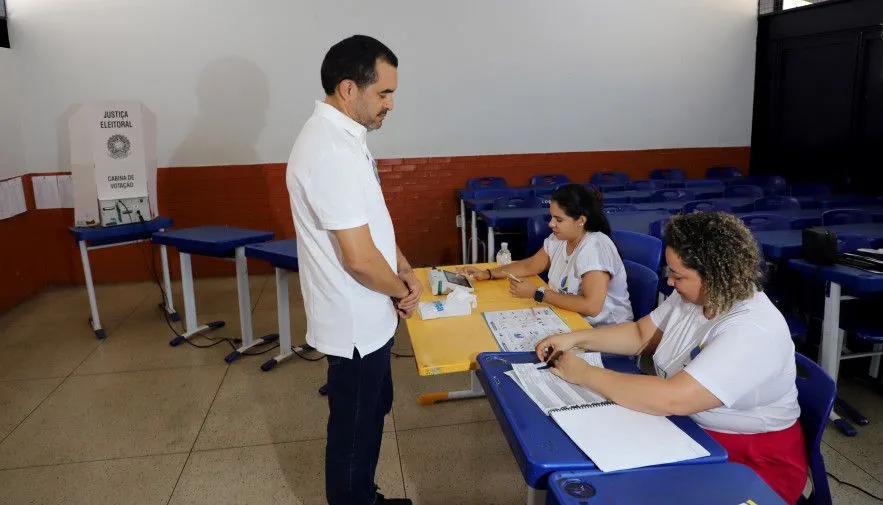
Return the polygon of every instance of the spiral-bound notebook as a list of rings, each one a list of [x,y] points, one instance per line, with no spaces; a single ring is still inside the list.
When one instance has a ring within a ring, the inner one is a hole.
[[[552,418],[573,441],[595,464],[603,472],[622,470],[689,460],[709,456],[709,452],[667,418],[634,411],[607,401],[598,403],[555,409],[549,413]]]

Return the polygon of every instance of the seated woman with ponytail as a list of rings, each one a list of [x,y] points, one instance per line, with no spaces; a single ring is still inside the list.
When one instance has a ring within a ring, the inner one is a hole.
[[[463,272],[476,280],[504,279],[509,274],[520,279],[520,283],[510,279],[510,290],[513,296],[521,298],[532,298],[538,302],[579,313],[593,326],[617,324],[634,320],[628,292],[624,265],[617,249],[610,237],[610,226],[600,204],[600,199],[595,193],[580,185],[568,184],[560,187],[551,195],[549,226],[553,232],[545,241],[543,247],[531,257],[502,267],[492,269],[464,268]],[[526,278],[548,271],[549,289],[541,288]]]

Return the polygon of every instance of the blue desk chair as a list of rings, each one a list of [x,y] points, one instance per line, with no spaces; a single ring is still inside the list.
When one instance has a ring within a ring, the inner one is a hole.
[[[803,196],[826,197],[831,195],[831,189],[827,185],[818,183],[800,183],[791,185],[790,194],[793,196]]]
[[[661,190],[657,190],[650,195],[650,202],[686,202],[695,200],[695,195],[693,191],[681,189],[665,189]]]
[[[791,229],[791,223],[789,219],[783,215],[768,213],[761,213],[757,212],[747,214],[742,216],[742,220],[751,231],[766,231],[787,230]]]
[[[549,208],[551,203],[550,196],[546,195],[536,195],[531,200],[531,207],[536,208]]]
[[[633,181],[628,184],[627,190],[648,191],[654,191],[662,189],[665,189],[666,185],[664,180],[658,179],[642,179],[640,180]]]
[[[670,182],[682,182],[687,179],[685,171],[680,168],[662,168],[658,169],[655,169],[650,172],[650,178],[664,180]]]
[[[727,203],[723,201],[695,200],[685,203],[682,209],[682,213],[703,212],[712,212],[717,211],[728,212],[732,212],[732,207]]]
[[[810,505],[828,505],[832,503],[825,465],[820,449],[823,434],[836,397],[836,386],[834,382],[820,366],[799,353],[795,353],[797,372],[796,386],[798,391],[798,400],[801,410],[800,421],[804,434],[808,458],[809,472],[813,490],[808,499],[802,498],[799,503]]]
[[[528,219],[525,248],[525,258],[530,257],[542,248],[545,240],[551,233],[551,229],[549,226],[549,216],[534,216]],[[540,275],[544,282],[548,282],[548,273],[543,271]]]
[[[496,198],[494,202],[494,210],[512,209],[521,208],[530,208],[533,204],[533,197],[513,196],[501,196],[503,197]]]
[[[763,188],[753,185],[740,185],[736,186],[728,186],[724,192],[724,198],[761,198],[765,196]]]
[[[848,224],[867,223],[873,222],[871,214],[864,210],[858,209],[833,209],[822,213],[822,222],[823,226],[840,225]]]
[[[467,199],[472,198],[497,198],[509,196],[525,196],[530,194],[529,190],[510,188],[484,188],[480,189],[468,190],[469,195],[465,195]]]
[[[666,217],[667,218],[660,219],[651,223],[649,229],[651,236],[658,238],[661,240],[663,239],[664,229],[667,223],[670,218]]]
[[[730,179],[743,177],[742,171],[738,167],[730,166],[709,167],[706,172],[706,178],[711,179]]]
[[[724,182],[720,180],[712,179],[698,179],[696,180],[688,180],[684,182],[685,187],[691,189],[716,189],[723,192],[726,186]]]
[[[655,272],[658,272],[660,268],[663,248],[663,244],[660,239],[649,235],[629,231],[619,230],[614,230],[612,233],[612,238],[624,260],[632,261],[646,267]]]
[[[468,180],[466,185],[467,189],[480,189],[503,188],[509,187],[505,179],[501,177],[481,177],[479,178],[473,178]]]
[[[634,319],[636,321],[648,314],[655,308],[657,299],[657,288],[659,281],[658,275],[652,270],[638,263],[625,259],[623,261],[627,277],[627,286],[632,307]]]
[[[774,195],[760,198],[755,201],[755,210],[760,211],[778,211],[801,210],[801,206],[799,202],[796,198],[788,196]]]
[[[761,175],[757,176],[751,176],[746,179],[749,184],[760,186],[764,191],[766,195],[787,195],[789,190],[787,183],[784,177],[776,175]]]
[[[562,174],[540,174],[532,177],[530,181],[530,186],[556,186],[569,183],[570,181],[568,177]]]
[[[599,172],[592,175],[589,182],[606,191],[624,190],[630,183],[630,178],[625,172],[607,171]]]
[[[638,212],[637,206],[630,204],[607,204],[602,206],[602,211],[606,214],[611,214],[631,212]]]

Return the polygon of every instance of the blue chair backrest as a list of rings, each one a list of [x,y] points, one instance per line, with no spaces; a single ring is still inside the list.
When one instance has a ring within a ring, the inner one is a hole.
[[[670,218],[666,217],[652,222],[651,221],[649,230],[651,236],[658,238],[661,240],[663,239],[664,231],[665,227],[668,222]]]
[[[482,177],[478,178],[472,178],[467,181],[467,189],[477,189],[500,188],[506,188],[508,185],[505,179],[501,177]]]
[[[625,172],[606,171],[602,172],[598,172],[592,175],[589,182],[596,184],[620,184],[624,186],[630,182],[630,178]]]
[[[498,197],[494,202],[494,210],[522,208],[530,208],[533,204],[533,197],[511,196]]]
[[[788,191],[787,181],[782,176],[774,175],[750,176],[747,183],[759,186],[763,188],[766,195],[787,195]]]
[[[627,278],[627,286],[635,322],[636,321],[648,314],[655,308],[657,297],[657,290],[659,282],[659,277],[654,271],[638,263],[625,259],[623,261]]]
[[[717,167],[711,167],[707,169],[706,177],[710,179],[725,179],[738,178],[744,176],[739,168],[732,166],[719,166]]]
[[[531,195],[535,196],[544,197],[548,198],[558,187],[540,186],[532,187],[530,190]]]
[[[468,195],[463,196],[467,198],[497,198],[509,196],[514,197],[524,197],[531,196],[531,190],[510,188],[489,188],[487,189],[476,189],[467,191]]]
[[[611,214],[631,212],[638,212],[637,206],[630,204],[607,204],[602,206],[602,211],[606,214]]]
[[[862,223],[870,223],[872,219],[871,215],[866,211],[859,209],[834,209],[822,212],[822,222],[823,226]]]
[[[693,191],[680,189],[673,189],[669,189],[657,190],[650,195],[650,202],[676,202],[680,201],[685,202],[695,200],[695,195]]]
[[[534,254],[543,247],[543,242],[551,233],[551,229],[549,225],[550,216],[532,216],[527,223],[527,235],[526,252],[528,257]]]
[[[530,186],[556,186],[569,183],[570,181],[568,177],[562,174],[540,174],[532,177],[530,181]]]
[[[724,192],[724,198],[762,198],[764,194],[763,188],[753,185],[740,185],[736,186],[728,186]]]
[[[837,238],[838,252],[854,252],[860,248],[872,248],[872,241],[867,237],[860,234],[838,233]]]
[[[723,201],[699,200],[696,200],[685,203],[682,209],[682,213],[703,212],[712,212],[717,211],[728,212],[732,212],[732,208],[730,204]]]
[[[803,431],[807,450],[810,479],[813,485],[813,490],[807,503],[814,504],[832,504],[824,461],[821,451],[822,436],[828,421],[836,395],[836,385],[830,377],[820,366],[799,353],[795,353],[795,359],[797,370],[796,386],[798,393],[798,401],[801,410],[800,421]]]
[[[661,168],[659,169],[655,169],[650,172],[650,179],[660,179],[668,181],[686,181],[686,174],[682,168]]]
[[[767,213],[750,213],[742,216],[742,220],[751,231],[766,231],[787,230],[791,229],[791,220],[782,215]]]
[[[663,245],[662,241],[658,238],[645,234],[623,230],[614,230],[612,233],[612,239],[616,245],[623,259],[633,261],[650,269],[655,272],[659,271],[661,263]]]
[[[792,196],[812,196],[823,197],[832,195],[830,187],[824,184],[816,183],[800,183],[792,185],[790,191]]]
[[[798,200],[794,197],[777,195],[778,196],[768,196],[755,200],[755,210],[760,211],[800,210],[801,206]]]
[[[666,185],[665,181],[660,179],[643,179],[630,182],[627,189],[631,190],[644,191],[653,191],[661,189],[665,189]]]

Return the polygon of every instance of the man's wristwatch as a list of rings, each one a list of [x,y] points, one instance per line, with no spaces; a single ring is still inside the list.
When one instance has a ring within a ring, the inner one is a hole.
[[[543,303],[544,299],[545,288],[543,287],[539,287],[535,292],[533,296],[534,300],[538,303]]]

